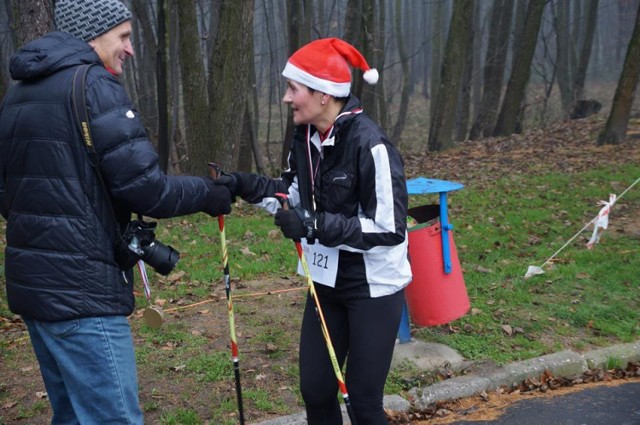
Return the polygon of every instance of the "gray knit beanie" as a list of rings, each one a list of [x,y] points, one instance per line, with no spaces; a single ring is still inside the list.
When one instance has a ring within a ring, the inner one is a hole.
[[[132,18],[132,14],[123,3],[117,0],[57,0],[55,3],[55,18],[56,30],[69,33],[85,41],[89,41],[108,31],[118,25]]]

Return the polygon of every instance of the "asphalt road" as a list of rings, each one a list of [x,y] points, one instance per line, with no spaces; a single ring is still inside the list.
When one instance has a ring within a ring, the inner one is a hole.
[[[484,424],[499,425],[630,425],[640,425],[640,382],[634,381],[614,386],[585,386],[584,390],[553,397],[548,397],[525,398],[506,408],[503,415],[494,420],[484,421],[463,421],[451,422],[456,425],[480,425]]]

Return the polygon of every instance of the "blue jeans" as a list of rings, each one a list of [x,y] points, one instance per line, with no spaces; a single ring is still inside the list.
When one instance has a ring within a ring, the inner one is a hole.
[[[56,322],[42,322],[23,317],[28,329],[47,392],[53,411],[52,425],[61,424],[143,424],[143,418],[138,399],[138,388],[133,340],[127,318],[122,316],[86,318]]]

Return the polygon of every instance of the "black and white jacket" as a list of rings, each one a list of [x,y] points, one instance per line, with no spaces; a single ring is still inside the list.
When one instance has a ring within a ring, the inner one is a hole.
[[[316,212],[318,240],[322,245],[341,249],[335,288],[347,297],[378,297],[393,294],[407,285],[412,279],[408,255],[406,222],[408,197],[402,159],[399,153],[383,132],[362,110],[358,99],[351,95],[335,122],[333,130],[327,139],[321,142],[318,133],[313,127],[305,125],[298,126],[290,148],[289,167],[277,181],[253,175],[251,187],[243,189],[243,199],[274,211],[274,193],[287,192],[292,205],[301,204],[303,208]],[[314,192],[312,195],[312,178],[314,183]]]

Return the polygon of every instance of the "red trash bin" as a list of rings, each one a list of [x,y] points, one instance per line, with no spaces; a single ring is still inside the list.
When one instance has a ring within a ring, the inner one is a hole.
[[[408,214],[417,221],[418,225],[408,230],[408,246],[413,276],[413,280],[405,289],[405,295],[411,320],[418,326],[435,326],[448,323],[461,317],[469,311],[470,303],[453,238],[453,232],[448,230],[451,265],[451,273],[445,273],[443,266],[443,255],[438,205],[427,205],[410,209]]]

